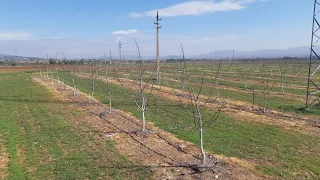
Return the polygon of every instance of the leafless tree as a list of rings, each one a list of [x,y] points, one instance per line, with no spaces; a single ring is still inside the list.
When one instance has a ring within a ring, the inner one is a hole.
[[[72,79],[73,85],[73,94],[75,97],[76,93],[76,88],[75,77],[75,73],[73,68],[71,68],[69,62],[68,62],[66,57],[64,53],[62,51],[62,53],[64,57],[65,60],[66,58],[68,68],[70,72],[70,75]]]
[[[58,87],[60,84],[59,72],[56,67],[56,70],[57,82]]]
[[[215,79],[216,80],[215,83],[217,95],[218,98],[220,96],[219,85],[221,71],[221,67],[222,61],[220,61],[217,66],[217,69]]]
[[[49,59],[48,54],[46,52],[47,59],[46,66],[46,70],[47,80],[49,77],[48,73]]]
[[[135,95],[133,95],[134,101],[139,109],[140,109],[142,116],[142,131],[145,132],[146,130],[146,120],[145,113],[148,108],[153,88],[153,83],[152,78],[154,75],[154,71],[155,73],[156,65],[152,73],[149,78],[145,81],[145,84],[143,81],[143,75],[145,70],[144,70],[143,66],[143,62],[141,58],[141,54],[140,51],[139,46],[136,40],[133,41],[135,41],[138,53],[139,63],[139,68],[138,83],[137,81],[138,87],[137,85],[138,93]],[[147,88],[150,87],[150,91],[148,92],[147,93]]]
[[[95,61],[93,58],[92,63],[92,72],[91,70],[92,84],[91,89],[92,89],[90,98],[89,99],[89,103],[91,103],[93,99],[95,91],[96,77],[97,79],[98,73],[97,75],[98,71],[95,71]]]
[[[253,110],[255,106],[255,93],[256,95],[254,88],[252,91],[252,106]]]
[[[276,80],[274,80],[272,85],[270,85],[268,80],[265,79],[265,73],[264,75],[265,69],[265,65],[263,62],[261,72],[263,87],[263,96],[264,102],[262,112],[265,113],[266,113],[267,101],[268,96],[272,90],[275,84]]]
[[[281,93],[284,94],[285,93],[284,88],[284,81],[285,83],[284,79],[284,75],[286,74],[287,68],[287,64],[285,68],[284,69],[280,63],[279,69],[280,77],[280,81]]]
[[[180,46],[181,51],[179,52],[181,52],[181,56],[183,61],[183,65],[182,76],[182,89],[183,93],[185,91],[185,87],[186,79],[185,80],[186,76],[186,71],[184,71],[188,68],[187,67],[184,54],[184,49],[182,43],[181,44],[181,48]]]
[[[40,64],[39,67],[39,76],[42,77],[44,77],[42,75],[41,66]]]
[[[109,102],[109,112],[107,113],[111,114],[112,112],[112,97],[114,92],[112,87],[110,87],[110,84],[107,84],[107,94]],[[110,57],[109,62],[110,62],[109,65],[109,69],[111,69],[112,61],[112,53],[110,49],[109,54],[110,56],[109,59]],[[106,80],[108,83],[108,76],[107,69],[108,69],[106,66],[106,72],[105,77],[106,75]],[[114,70],[115,73],[117,73],[117,70]],[[115,67],[116,69],[116,66]]]
[[[247,78],[249,75],[249,70],[245,69],[244,72],[245,70],[244,75],[244,88],[247,89]]]
[[[204,83],[205,76],[202,72],[200,87],[197,91],[194,87],[196,83],[192,82],[191,78],[191,74],[188,71],[186,66],[184,66],[184,71],[186,86],[186,94],[182,96],[182,97],[178,95],[180,103],[189,114],[193,117],[194,125],[197,128],[199,128],[200,147],[202,156],[201,159],[201,164],[204,165],[206,164],[206,154],[204,150],[204,146],[203,137],[204,128],[210,126],[218,117],[221,111],[221,109],[220,108],[216,109],[212,116],[210,117],[204,117],[204,112],[209,102],[212,101],[213,97],[213,92],[214,87],[212,86],[211,92],[209,96],[208,97],[204,99],[200,99],[200,95],[202,94]],[[184,53],[183,48],[181,45],[182,51],[182,55],[184,58]],[[217,98],[214,98],[213,102],[217,102],[216,101]],[[183,93],[185,93],[184,90]]]

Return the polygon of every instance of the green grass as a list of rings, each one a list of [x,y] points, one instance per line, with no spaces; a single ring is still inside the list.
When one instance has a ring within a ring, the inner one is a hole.
[[[22,73],[0,74],[0,134],[5,143],[6,148],[10,158],[9,167],[9,176],[6,178],[15,180],[24,179],[107,179],[111,178],[116,179],[146,179],[150,178],[150,172],[146,169],[135,168],[134,164],[130,162],[116,151],[112,141],[101,140],[99,133],[94,131],[88,124],[76,124],[69,120],[80,117],[80,112],[74,109],[70,106],[53,98],[52,93],[45,89],[39,84],[32,81],[29,74]],[[132,167],[134,168],[115,168],[124,166]],[[84,133],[89,131],[95,133]]]
[[[267,97],[267,109],[284,110],[284,108],[290,106],[295,106],[299,107],[304,105],[302,102],[293,98],[283,97],[273,96],[271,95]],[[242,101],[249,102],[247,103],[252,103],[252,94],[250,91],[246,92],[232,90],[226,89],[221,89],[219,90],[220,94],[220,97],[227,97],[227,99]],[[181,91],[182,87],[181,82],[177,82],[172,80],[164,79],[161,82],[163,86],[172,87],[176,89],[180,89]],[[255,104],[261,106],[265,105],[264,104],[264,97],[262,93],[263,92],[256,92],[255,99]],[[204,86],[202,89],[202,94],[205,95],[210,95],[213,87],[208,86]],[[295,109],[290,108],[286,108],[285,110],[292,112],[295,112]],[[195,92],[196,91],[200,88],[200,85],[194,85]],[[136,75],[132,75],[128,77],[131,79],[137,79]],[[213,89],[214,87],[213,93],[214,91],[214,95],[218,95],[217,94],[214,86]],[[194,80],[192,79],[193,82],[198,82],[200,81]],[[229,83],[226,83],[227,86],[229,86]]]
[[[310,136],[284,129],[279,127],[252,122],[239,121],[225,114],[221,115],[215,124],[206,129],[204,137],[205,145],[206,150],[216,154],[222,154],[229,157],[235,157],[255,162],[257,170],[269,175],[286,179],[305,179],[307,174],[314,179],[320,177],[320,136]],[[173,133],[178,137],[199,145],[198,132],[194,129],[189,130],[192,125],[192,119],[186,111],[178,103],[155,96],[153,96],[152,101],[146,115],[148,121],[154,122],[156,126]],[[101,101],[107,103],[106,92],[107,88],[112,88],[115,92],[113,96],[113,104],[114,108],[120,109],[129,112],[140,119],[140,113],[134,102],[129,98],[133,90],[126,89],[122,89],[118,86],[111,84],[107,84],[99,80],[96,83],[95,97]],[[91,93],[91,83],[90,79],[80,78],[76,78],[77,87],[82,91],[87,93]],[[73,84],[67,73],[62,73],[60,78],[64,78],[66,83]],[[214,113],[208,109],[203,117],[208,117]]]

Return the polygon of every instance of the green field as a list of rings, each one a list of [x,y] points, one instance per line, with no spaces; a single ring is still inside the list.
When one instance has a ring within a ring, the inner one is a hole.
[[[6,148],[0,152],[6,152],[9,156],[9,163],[6,172],[8,179],[149,179],[153,176],[149,169],[138,168],[123,155],[116,151],[113,141],[101,140],[101,134],[85,123],[75,123],[84,113],[54,96],[51,92],[37,82],[32,81],[33,76],[40,77],[38,72],[6,73],[0,74],[1,91],[0,106],[1,104],[0,143]],[[204,137],[204,147],[207,152],[228,157],[233,157],[253,165],[255,169],[247,172],[262,174],[279,179],[320,179],[320,136],[313,133],[304,133],[291,129],[287,129],[280,125],[274,125],[253,120],[248,115],[246,122],[226,113],[221,113],[217,120],[210,126],[205,128]],[[152,94],[146,116],[146,120],[158,127],[198,146],[200,145],[198,130],[193,125],[193,119],[178,102]],[[255,63],[246,66],[242,64],[236,64],[234,68],[227,64],[223,64],[222,68],[220,85],[229,87],[225,89],[219,89],[221,98],[226,95],[228,100],[244,102],[250,104],[252,99],[252,89],[263,90],[259,69],[261,64]],[[111,69],[116,66],[82,66],[75,68],[68,67],[63,70],[56,71],[53,67],[49,68],[48,79],[42,73],[42,77],[48,81],[53,81],[49,78],[59,79],[72,87],[73,83],[71,72],[75,73],[79,71],[88,77],[74,76],[77,90],[91,95],[92,89],[92,79],[89,74],[99,74],[101,78],[105,77],[105,68],[109,68],[107,78],[112,78],[116,75],[121,78],[132,80],[137,80],[138,76],[137,63],[128,65],[121,65],[117,74]],[[268,97],[267,109],[289,112],[294,115],[304,113],[310,118],[318,119],[320,109],[314,108],[310,111],[299,111],[304,104],[300,99],[290,98],[290,94],[303,96],[304,78],[306,72],[299,70],[296,78],[292,78],[293,73],[286,73],[286,94],[276,96],[271,93]],[[97,79],[95,83],[95,98],[108,105],[108,90],[112,90],[113,107],[130,113],[140,119],[142,114],[131,97],[138,92],[129,87],[116,85]],[[188,64],[188,69],[192,76],[193,87],[197,90],[200,88],[201,74],[206,72],[206,77],[203,81],[207,83],[203,88],[202,95],[209,95],[215,82],[216,64]],[[161,85],[168,88],[182,89],[181,80],[181,64],[167,64],[163,70]],[[277,74],[277,65],[270,63],[268,68],[275,71],[265,72],[264,78],[280,80]],[[254,70],[246,79],[252,83],[245,88],[243,84],[243,77],[241,71],[245,70],[252,65]],[[256,104],[262,106],[264,101],[261,92],[256,95]],[[207,108],[203,114],[204,118],[211,117],[215,111]],[[152,65],[144,65],[149,68],[145,73],[144,82],[151,74]],[[288,65],[293,68],[302,65],[293,63]],[[271,92],[278,92],[280,87],[275,87]],[[133,168],[114,168],[124,166]],[[95,133],[85,133],[89,131]]]
[[[133,164],[115,150],[114,146],[112,141],[101,140],[99,133],[84,133],[90,130],[90,126],[86,124],[75,125],[74,121],[81,115],[81,112],[67,104],[55,98],[49,91],[39,84],[31,80],[31,74],[27,73],[18,73],[14,74],[0,74],[0,137],[1,141],[4,145],[8,154],[9,162],[7,172],[8,175],[6,179],[18,180],[29,179],[122,179],[150,179],[150,171],[138,168],[113,168],[119,166],[129,166]]]

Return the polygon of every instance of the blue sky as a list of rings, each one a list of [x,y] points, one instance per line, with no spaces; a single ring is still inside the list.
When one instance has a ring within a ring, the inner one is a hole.
[[[111,49],[116,56],[118,40],[122,41],[124,54],[135,55],[136,51],[134,44],[134,37],[138,41],[143,56],[153,56],[155,52],[155,27],[154,23],[156,9],[160,11],[162,29],[160,31],[161,55],[178,55],[181,41],[184,45],[186,54],[191,55],[208,53],[217,50],[227,50],[231,49],[240,50],[277,49],[282,49],[299,46],[305,46],[310,44],[310,38],[313,4],[313,0],[201,0],[161,0],[157,1],[145,0],[119,0],[115,1],[95,0],[12,0],[1,2],[0,11],[0,54],[13,54],[16,45],[18,55],[35,56],[42,57],[47,53],[52,56],[57,52],[63,52],[70,57],[82,57],[99,56]]]

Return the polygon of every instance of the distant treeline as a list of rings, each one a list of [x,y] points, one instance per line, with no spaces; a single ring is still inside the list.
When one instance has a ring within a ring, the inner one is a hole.
[[[138,63],[141,61],[137,60],[114,60],[90,59],[77,59],[69,60],[65,59],[63,60],[59,60],[52,58],[51,58],[47,60],[46,59],[38,60],[40,59],[32,60],[26,60],[22,61],[12,60],[0,60],[0,65],[13,66],[15,66],[19,64],[22,65],[35,65],[48,64],[48,63],[52,65],[90,65],[94,64],[97,65],[116,64],[114,63],[127,64]],[[229,59],[184,59],[186,60],[180,59],[171,59],[161,60],[162,64],[163,62],[172,63],[180,63],[184,61],[191,63],[216,61],[223,61],[226,63],[233,61],[236,62],[245,62],[266,61],[277,61],[281,60],[296,61],[301,61],[308,62],[310,58],[306,57],[283,57],[279,58],[253,58],[233,59],[235,60]],[[154,63],[157,61],[153,60],[142,60],[144,64],[145,63]],[[313,57],[314,60],[317,57]]]

